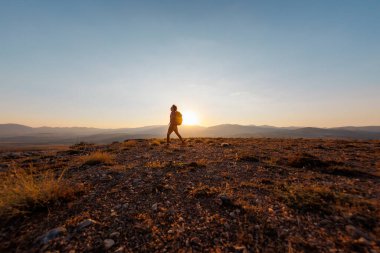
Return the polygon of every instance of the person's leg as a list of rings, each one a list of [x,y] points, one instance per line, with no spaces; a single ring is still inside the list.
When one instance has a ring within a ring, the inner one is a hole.
[[[173,129],[175,133],[177,136],[178,136],[182,143],[184,143],[184,142],[180,134],[179,134],[177,126]]]
[[[170,125],[168,129],[167,136],[167,144],[171,143],[170,142],[170,136],[171,134],[174,130],[172,125]]]

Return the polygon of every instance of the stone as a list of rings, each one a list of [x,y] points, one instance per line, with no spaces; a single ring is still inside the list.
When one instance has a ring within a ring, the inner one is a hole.
[[[191,237],[190,243],[194,245],[198,245],[201,246],[202,245],[201,240],[197,237],[193,237],[192,239]]]
[[[58,227],[49,231],[43,235],[39,237],[35,240],[36,243],[40,243],[45,244],[54,239],[66,233],[66,229],[63,227]]]
[[[361,237],[358,239],[358,243],[366,245],[371,245],[371,244],[368,240],[363,237]]]
[[[153,211],[157,211],[158,207],[158,204],[156,203],[152,205],[152,209]]]
[[[0,172],[5,172],[9,169],[9,165],[7,164],[0,164]]]
[[[221,201],[221,205],[229,207],[234,207],[235,205],[234,203],[228,196],[224,195],[220,195],[219,198]]]
[[[120,247],[113,252],[115,253],[121,253],[125,252],[125,250],[123,246]]]
[[[357,228],[351,225],[346,225],[345,228],[346,232],[352,236],[350,237],[356,238],[354,239],[358,239],[360,237],[361,233]]]
[[[221,143],[221,147],[227,147],[231,145],[232,144],[226,143]]]
[[[80,230],[93,224],[96,224],[97,222],[91,219],[87,219],[81,222],[77,225],[77,229]]]
[[[110,237],[115,238],[116,236],[116,238],[120,236],[120,232],[114,232],[110,234]]]
[[[104,242],[104,246],[106,250],[110,249],[115,243],[115,241],[111,239],[105,239]]]

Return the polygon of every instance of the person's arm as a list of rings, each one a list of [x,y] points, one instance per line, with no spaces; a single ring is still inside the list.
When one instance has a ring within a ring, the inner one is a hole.
[[[175,112],[171,112],[170,117],[170,124],[176,123],[175,122]]]

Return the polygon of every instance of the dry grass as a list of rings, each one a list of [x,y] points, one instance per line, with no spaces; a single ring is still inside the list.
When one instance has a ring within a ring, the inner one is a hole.
[[[150,142],[150,146],[158,146],[162,143],[158,140],[154,140]]]
[[[46,208],[51,204],[60,200],[73,198],[76,191],[80,191],[81,187],[72,187],[63,177],[64,172],[58,177],[51,171],[47,171],[37,174],[20,169],[15,170],[6,177],[4,177],[0,184],[0,216],[4,218],[8,218],[27,213],[40,208]]]
[[[220,194],[220,189],[216,187],[211,187],[203,184],[199,184],[196,188],[193,188],[190,192],[190,194],[197,198],[208,197],[216,196],[216,195]]]
[[[113,164],[114,160],[114,156],[108,153],[102,152],[95,152],[91,154],[90,155],[81,157],[81,159],[84,165],[89,165],[106,164]]]
[[[161,169],[165,168],[166,164],[166,163],[158,161],[150,161],[145,164],[145,165],[147,168],[156,169]]]
[[[303,212],[313,212],[329,214],[333,213],[335,209],[335,205],[339,204],[341,197],[330,189],[326,187],[314,186],[302,187],[296,186],[292,186],[284,185],[283,190],[279,198],[286,203],[290,207],[298,211]]]
[[[137,140],[127,140],[122,143],[122,147],[127,148],[129,148],[137,146],[138,142]]]

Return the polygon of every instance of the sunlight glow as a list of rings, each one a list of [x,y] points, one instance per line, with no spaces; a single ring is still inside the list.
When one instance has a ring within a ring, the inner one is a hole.
[[[183,112],[183,124],[186,125],[197,125],[199,124],[199,120],[196,113],[195,113],[191,111],[186,111],[188,112]]]

